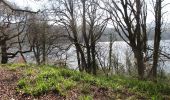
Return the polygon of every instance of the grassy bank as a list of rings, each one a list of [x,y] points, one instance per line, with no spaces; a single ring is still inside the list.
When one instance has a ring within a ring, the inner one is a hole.
[[[19,72],[22,76],[18,82],[17,86],[16,91],[22,94],[29,95],[36,97],[48,94],[48,93],[52,93],[63,98],[68,98],[73,97],[73,99],[84,100],[91,100],[99,98],[108,99],[106,100],[119,99],[130,99],[128,100],[145,99],[159,100],[164,99],[170,99],[170,85],[163,83],[155,83],[148,81],[140,81],[136,79],[120,76],[105,77],[103,76],[93,76],[86,73],[81,73],[77,71],[64,68],[60,68],[53,66],[48,65],[40,66],[33,65],[15,64],[9,64],[7,65],[1,65],[2,68],[7,68],[8,70],[15,71]]]

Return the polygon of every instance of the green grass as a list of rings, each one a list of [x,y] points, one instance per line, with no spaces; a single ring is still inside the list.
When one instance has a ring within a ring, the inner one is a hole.
[[[29,65],[23,64],[17,63],[19,64],[15,63],[15,64],[10,63],[8,64],[1,64],[0,67],[4,68],[3,67],[10,69],[8,70],[10,70],[14,71],[19,68],[26,67]]]
[[[92,100],[93,97],[90,95],[91,89],[90,91],[91,86],[95,86],[99,88],[111,89],[112,90],[120,92],[120,94],[124,91],[133,94],[132,99],[135,95],[146,98],[149,98],[153,100],[159,100],[163,99],[168,96],[169,99],[170,95],[170,85],[163,83],[154,83],[150,81],[139,81],[139,80],[127,77],[119,76],[106,77],[102,76],[93,76],[86,73],[81,73],[77,71],[68,69],[60,68],[52,66],[47,65],[41,66],[29,65],[9,64],[3,66],[8,66],[9,69],[18,70],[16,69],[22,68],[23,78],[18,81],[18,86],[17,91],[20,91],[27,94],[36,96],[41,95],[50,91],[52,91],[61,95],[62,96],[66,96],[68,91],[75,88],[81,88],[79,89],[83,95],[78,97],[81,100]]]
[[[43,94],[49,91],[53,91],[58,93],[62,95],[66,95],[64,93],[68,90],[75,86],[76,84],[76,82],[69,78],[68,78],[70,74],[71,71],[68,71],[66,75],[62,73],[66,72],[65,71],[65,69],[58,69],[53,67],[49,67],[42,66],[38,67],[31,67],[24,70],[24,78],[19,81],[18,84],[18,90],[20,90],[24,92],[25,93],[33,95],[38,95]]]
[[[93,97],[90,95],[83,95],[79,97],[79,100],[93,100]]]

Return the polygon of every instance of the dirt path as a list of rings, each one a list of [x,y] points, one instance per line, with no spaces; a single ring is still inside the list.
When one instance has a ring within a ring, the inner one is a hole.
[[[20,75],[17,74],[17,72],[8,70],[3,68],[0,68],[0,100],[13,100],[13,98],[16,98],[16,86],[18,85],[16,85]]]

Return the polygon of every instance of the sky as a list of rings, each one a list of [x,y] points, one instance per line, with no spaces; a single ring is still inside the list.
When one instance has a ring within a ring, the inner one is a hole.
[[[43,8],[46,3],[48,0],[40,0],[40,2],[37,1],[39,0],[6,0],[9,1],[13,3],[14,3],[21,8],[29,7],[30,9],[34,11],[38,11],[39,9]]]
[[[164,14],[166,11],[166,15],[165,13],[163,17],[164,17],[164,22],[168,22],[169,24],[170,20],[170,0],[164,0],[162,4],[162,6],[166,4],[169,4],[163,8],[162,11]],[[148,8],[147,6],[148,10],[147,17],[147,23],[149,23],[153,21],[154,20],[154,16],[152,12],[153,11],[153,7],[151,5],[151,1],[153,0],[146,0],[148,4]]]
[[[7,0],[9,1],[13,3],[14,3],[21,8],[28,7],[32,9],[30,10],[37,11],[40,9],[41,9],[46,5],[47,5],[48,0]],[[164,16],[165,21],[164,19],[164,21],[169,23],[170,22],[170,18],[169,15],[170,17],[170,0],[164,0],[163,5],[166,4],[168,4],[169,3],[169,5],[167,5],[167,6],[163,8],[163,12],[167,12],[166,13]],[[150,11],[153,11],[153,7],[151,7],[151,0],[146,0],[148,4],[148,8],[147,23],[148,23],[152,22],[154,19],[153,13]],[[39,1],[41,2],[38,2]]]

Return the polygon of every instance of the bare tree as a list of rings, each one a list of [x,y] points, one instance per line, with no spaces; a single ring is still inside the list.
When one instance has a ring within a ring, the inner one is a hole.
[[[86,69],[87,72],[87,64],[84,52],[83,51],[82,45],[80,40],[81,40],[79,36],[80,36],[80,34],[78,30],[78,25],[77,27],[78,23],[77,20],[80,18],[77,18],[81,15],[78,13],[79,9],[79,4],[78,0],[61,0],[60,3],[60,7],[63,8],[64,5],[64,9],[59,9],[55,9],[55,13],[56,13],[60,20],[60,24],[61,22],[63,26],[64,25],[66,30],[68,30],[68,35],[72,43],[73,42],[74,44],[76,49],[77,57],[78,62],[79,70],[82,71]],[[84,34],[85,36],[85,33]]]
[[[47,48],[48,43],[47,42],[50,37],[51,34],[49,33],[50,27],[46,21],[38,17],[35,17],[35,16],[31,18],[30,17],[29,21],[27,33],[28,35],[28,40],[32,48],[34,55],[36,59],[37,64],[44,64],[46,63],[47,53],[48,49]]]
[[[13,58],[20,52],[24,52],[19,50],[18,50],[15,52],[8,52],[8,51],[12,46],[16,46],[19,42],[18,40],[17,42],[17,37],[23,34],[24,32],[26,23],[27,15],[26,13],[20,14],[22,13],[12,11],[7,7],[3,5],[1,9],[1,17],[0,15],[1,19],[0,28],[1,33],[0,34],[0,38],[1,54],[2,54],[1,56],[2,60],[1,58],[1,63],[6,63],[8,62],[8,58]]]
[[[110,14],[112,18],[113,24],[115,29],[122,39],[131,47],[137,62],[138,72],[139,78],[142,79],[143,79],[144,75],[144,63],[143,52],[145,52],[144,48],[146,48],[146,28],[145,30],[146,24],[146,17],[147,13],[146,4],[144,0],[123,0],[117,1],[113,0],[109,0],[107,1],[103,1],[105,5],[105,7],[104,9],[108,11]]]
[[[161,35],[162,31],[161,33],[162,19],[161,21],[162,17],[162,0],[156,0],[155,7],[154,11],[155,9],[155,30],[154,43],[153,58],[153,66],[152,71],[153,75],[152,73],[153,77],[153,79],[156,80],[157,76],[157,70],[159,55],[159,49],[160,45]]]
[[[87,32],[88,36],[88,40],[89,39],[87,44],[90,44],[90,48],[87,47],[89,46],[86,46],[87,50],[88,48],[90,52],[90,54],[89,54],[91,58],[90,60],[91,60],[89,65],[91,66],[91,72],[92,70],[93,74],[96,74],[97,70],[97,66],[98,66],[96,62],[96,44],[100,38],[102,34],[103,34],[106,27],[107,26],[108,18],[105,14],[106,14],[103,10],[102,11],[98,5],[101,3],[99,0],[89,0],[87,3],[87,7],[88,7],[86,12],[87,14],[86,20],[87,24],[87,26],[90,28],[85,29],[89,32]]]
[[[102,14],[99,14],[98,9],[99,8],[98,6],[99,0],[89,0],[91,1],[83,0],[62,0],[59,2],[55,4],[60,4],[60,6],[58,5],[53,6],[54,12],[58,18],[57,21],[58,22],[62,25],[64,26],[68,33],[68,36],[73,44],[74,44],[77,52],[78,65],[80,70],[81,71],[85,70],[86,72],[96,74],[96,70],[95,59],[96,61],[95,52],[95,48],[96,42],[100,37],[104,30],[107,24],[107,21],[101,18],[103,17]],[[81,28],[78,27],[81,26]]]
[[[36,60],[37,64],[41,64],[41,59],[40,59],[42,48],[42,43],[41,39],[43,35],[41,34],[46,34],[42,31],[41,30],[41,26],[44,26],[42,24],[35,21],[36,20],[34,17],[35,20],[32,20],[32,23],[30,19],[29,23],[30,21],[27,32],[28,36],[28,40],[31,46]]]
[[[55,50],[59,48],[61,51],[65,49],[61,47],[64,46],[67,46],[65,45],[67,43],[64,33],[65,32],[63,27],[57,25],[49,24],[48,21],[48,16],[44,15],[44,12],[42,12],[38,14],[40,15],[35,15],[31,16],[29,20],[28,21],[28,28],[27,33],[28,41],[31,47],[34,54],[34,56],[36,60],[37,64],[46,64],[48,63],[48,59],[50,55],[57,55],[58,57],[57,52],[59,51]],[[65,44],[63,43],[64,40],[65,42]],[[60,44],[62,43],[62,46]],[[64,48],[68,49],[66,47]],[[62,38],[63,40],[60,39]]]
[[[1,58],[1,63],[6,63],[8,62],[8,58],[13,58],[19,53],[25,53],[30,51],[31,50],[25,51],[21,51],[21,41],[19,41],[19,37],[17,40],[17,36],[18,37],[24,33],[25,29],[26,22],[27,18],[27,14],[30,13],[38,13],[36,12],[30,11],[25,9],[21,9],[15,5],[5,0],[1,0],[0,3],[1,14],[0,17],[0,38],[1,54],[2,60]],[[12,46],[16,47],[19,43],[20,49],[16,48],[18,49],[14,52],[8,52],[8,51]]]

